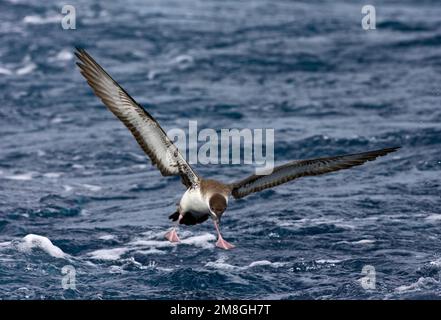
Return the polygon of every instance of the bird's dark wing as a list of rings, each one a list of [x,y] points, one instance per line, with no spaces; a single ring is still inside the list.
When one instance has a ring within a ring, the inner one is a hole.
[[[360,165],[368,161],[374,160],[378,157],[395,151],[400,147],[395,147],[361,153],[315,159],[294,161],[274,168],[273,172],[268,175],[253,175],[241,181],[231,184],[232,194],[234,198],[238,199],[255,192],[274,187],[300,177],[319,175]]]
[[[115,116],[118,117],[131,132],[142,149],[150,158],[153,164],[157,166],[163,176],[176,175],[181,176],[182,182],[188,187],[199,184],[199,179],[196,173],[186,161],[177,148],[169,138],[156,120],[139,104],[83,49],[78,49],[75,53],[79,60],[78,65],[82,74],[95,93]]]

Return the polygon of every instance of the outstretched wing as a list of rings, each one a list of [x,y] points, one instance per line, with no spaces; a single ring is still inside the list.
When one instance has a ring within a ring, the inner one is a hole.
[[[237,199],[244,197],[252,193],[256,192],[279,185],[300,177],[318,175],[351,167],[360,165],[368,161],[374,160],[378,157],[395,151],[400,147],[395,147],[361,153],[322,158],[306,160],[293,161],[289,163],[276,167],[270,175],[253,175],[239,182],[234,183],[231,185],[233,197]]]
[[[120,119],[131,132],[142,149],[150,158],[153,164],[157,166],[163,176],[176,175],[181,176],[182,181],[186,187],[197,185],[199,181],[197,174],[186,161],[173,143],[168,137],[157,121],[138,103],[83,49],[78,49],[75,53],[79,60],[77,63],[83,75],[94,92],[114,115]]]

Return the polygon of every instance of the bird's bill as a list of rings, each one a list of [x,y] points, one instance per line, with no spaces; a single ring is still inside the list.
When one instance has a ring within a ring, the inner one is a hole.
[[[214,224],[218,224],[220,223],[220,219],[214,212],[210,210],[210,216],[213,220],[216,223]]]

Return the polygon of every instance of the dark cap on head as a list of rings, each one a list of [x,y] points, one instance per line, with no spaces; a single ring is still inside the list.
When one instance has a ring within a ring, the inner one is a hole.
[[[210,197],[209,204],[211,211],[212,211],[219,217],[220,217],[227,207],[227,202],[224,196],[220,194],[216,193]]]

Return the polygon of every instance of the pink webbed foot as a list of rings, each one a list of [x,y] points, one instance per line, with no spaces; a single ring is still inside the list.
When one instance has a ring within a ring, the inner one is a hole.
[[[235,248],[236,247],[232,244],[228,242],[221,237],[219,237],[216,243],[216,246],[223,249],[227,250]]]
[[[173,243],[174,242],[180,242],[180,240],[178,236],[175,228],[173,228],[173,229],[166,233],[165,236],[166,239]]]
[[[216,246],[223,249],[228,250],[234,248],[235,246],[223,239],[222,235],[221,235],[219,227],[219,223],[218,221],[214,221],[214,224],[218,235],[218,239],[216,243]]]

